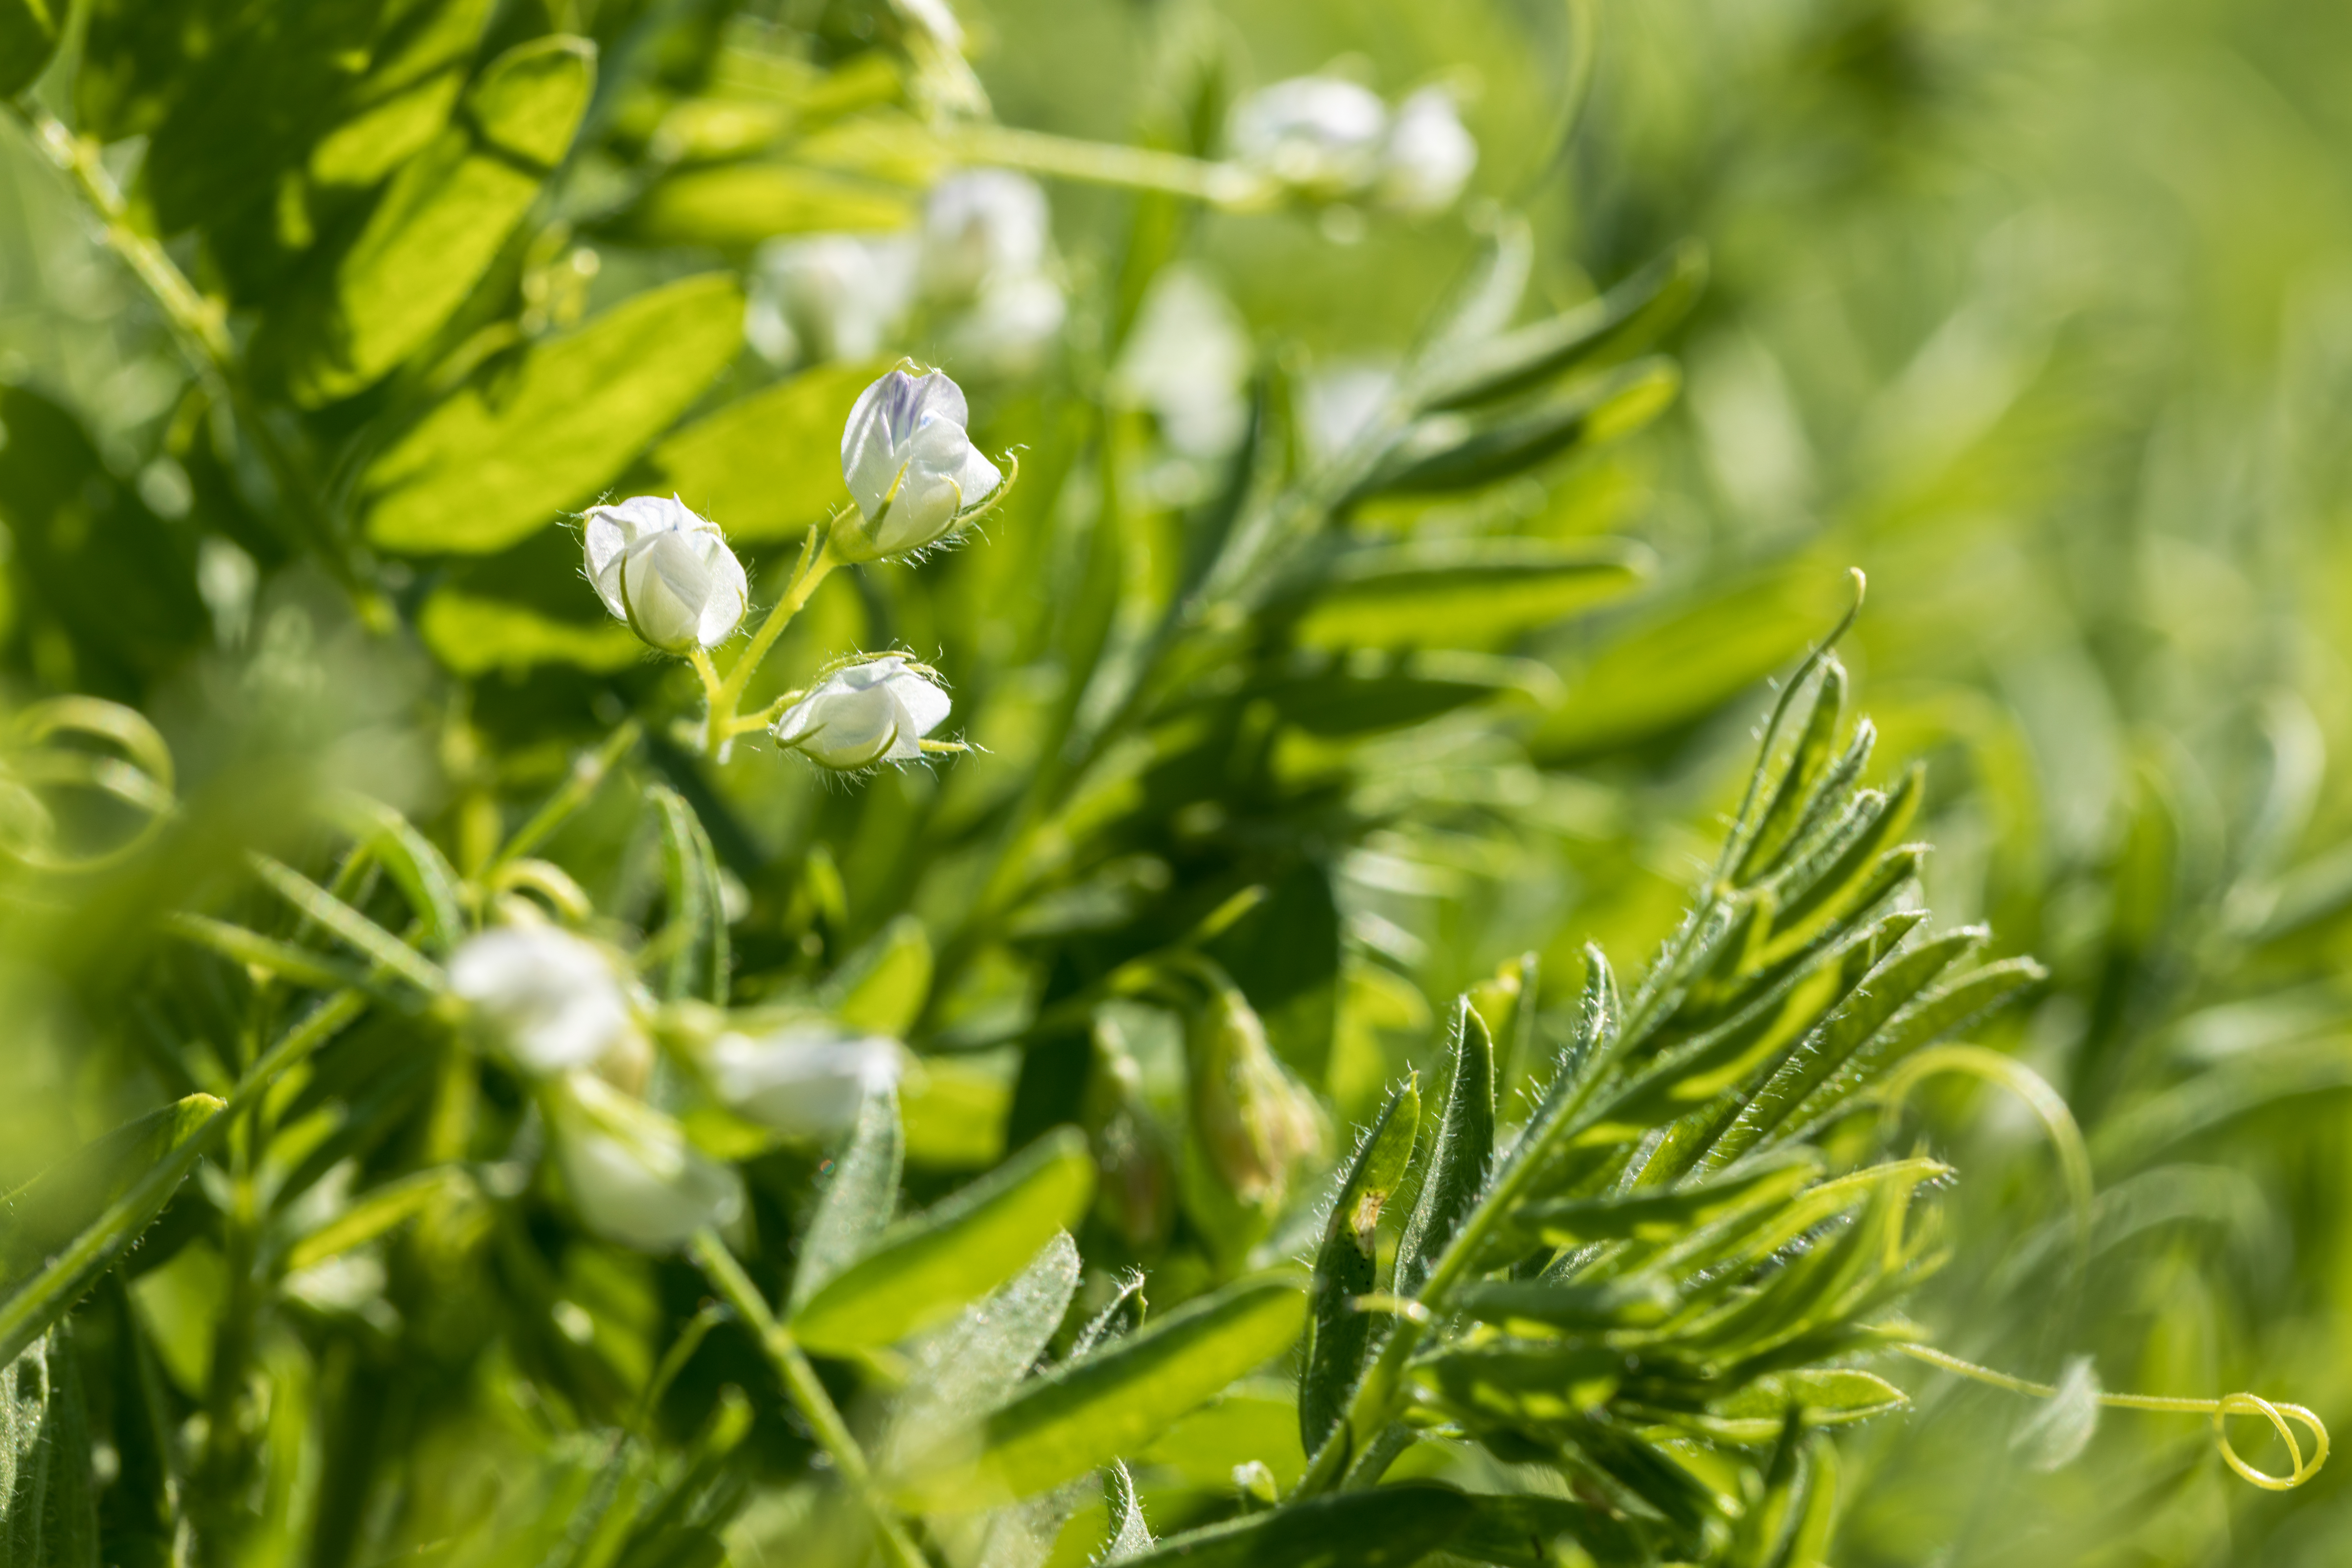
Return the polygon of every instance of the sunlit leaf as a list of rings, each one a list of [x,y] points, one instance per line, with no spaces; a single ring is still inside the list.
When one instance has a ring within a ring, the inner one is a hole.
[[[878,1238],[871,1251],[812,1293],[789,1321],[793,1334],[814,1351],[831,1352],[887,1345],[952,1316],[968,1303],[1013,1278],[1055,1232],[1076,1225],[1091,1199],[1095,1169],[1082,1134],[1069,1128],[1040,1139],[991,1173]]]
[[[868,361],[815,366],[728,405],[682,428],[656,446],[628,482],[634,490],[681,496],[688,505],[719,523],[731,542],[757,542],[793,537],[846,501],[839,455],[845,417],[859,393],[888,366],[886,361]]]
[[[969,1447],[950,1441],[911,1465],[894,1489],[907,1507],[927,1510],[958,1510],[1027,1496],[1082,1474],[1141,1445],[1238,1377],[1288,1348],[1303,1326],[1306,1299],[1297,1278],[1277,1276],[1246,1279],[1190,1304],[1093,1356],[1047,1373],[989,1417]]]
[[[564,510],[585,503],[698,397],[740,350],[742,300],[735,281],[725,274],[705,274],[638,294],[572,331],[493,361],[370,464],[360,484],[367,537],[385,549],[407,552],[484,553],[504,548],[554,522]]]

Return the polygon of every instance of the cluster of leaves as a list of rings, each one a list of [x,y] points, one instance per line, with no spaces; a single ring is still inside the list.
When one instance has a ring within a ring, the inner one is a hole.
[[[1867,742],[1832,747],[1843,677],[1811,667],[1769,736],[1750,799],[1697,903],[1631,996],[1560,1005],[1538,985],[1590,937],[1623,952],[1671,925],[1666,862],[1708,795],[1747,692],[1817,636],[1830,571],[1767,483],[1718,506],[1738,526],[1704,564],[1672,527],[1668,590],[1622,614],[1654,558],[1598,538],[1640,468],[1612,444],[1661,411],[1670,363],[1634,358],[1691,305],[1702,270],[1675,234],[1736,232],[1740,185],[1717,178],[1921,103],[1950,110],[1952,77],[1905,7],[1834,10],[1791,78],[1826,79],[1751,125],[1664,153],[1624,130],[1632,192],[1599,191],[1587,216],[1617,290],[1514,329],[1525,292],[1563,291],[1516,217],[1492,225],[1474,277],[1343,453],[1318,451],[1296,360],[1262,367],[1241,441],[1200,497],[1161,486],[1164,432],[1103,391],[1170,263],[1195,256],[1219,164],[1113,205],[1072,330],[1037,383],[982,388],[974,405],[1024,482],[988,538],[918,574],[845,573],[792,634],[812,658],[852,645],[938,647],[986,752],[848,792],[686,756],[667,724],[692,694],[646,661],[578,579],[562,517],[614,490],[681,490],[740,546],[782,542],[839,498],[834,447],[847,401],[877,366],[821,364],[783,378],[741,350],[745,263],[776,234],[902,223],[957,163],[1034,154],[1041,168],[1099,151],[1002,134],[929,8],[0,0],[0,89],[177,340],[161,414],[133,432],[30,384],[0,385],[10,692],[100,692],[156,717],[26,708],[0,777],[14,1005],[89,1054],[79,1131],[175,1101],[18,1193],[1,1317],[12,1541],[76,1561],[307,1556],[323,1566],[412,1548],[577,1562],[857,1560],[875,1505],[947,1561],[1801,1561],[1825,1555],[1833,1450],[1817,1430],[1893,1405],[1858,1363],[1908,1331],[1890,1303],[1942,1254],[1921,1183],[1850,1115],[1906,1054],[1969,1027],[2030,973],[1974,963],[1987,937],[1913,931],[1916,783],[1858,794]],[[2321,786],[2309,721],[2274,705],[2274,766],[2218,837],[2189,758],[2151,745],[2105,840],[2035,859],[2040,819],[2098,807],[2043,799],[2009,714],[1972,690],[1882,704],[1899,758],[1940,750],[1970,787],[1937,832],[1988,838],[1983,889],[1948,882],[2015,941],[2052,933],[2061,973],[2036,1037],[2069,1033],[2062,1074],[2114,1184],[2095,1215],[2093,1273],[2077,1277],[2073,1217],[1996,1135],[1966,1143],[1962,1249],[1933,1311],[1973,1354],[2042,1361],[2084,1302],[2287,1327],[2274,1205],[2213,1169],[2265,1110],[2343,1085],[2327,979],[2349,885],[2326,858],[2287,872]],[[789,1003],[902,1037],[923,1068],[842,1150],[753,1136],[717,1116],[691,1123],[750,1177],[747,1293],[602,1242],[540,1172],[529,1097],[451,1029],[438,966],[467,931],[526,897],[613,940],[669,1004]],[[1915,1441],[1866,1428],[1871,1560],[1914,1561],[1956,1534],[1954,1452],[2000,1457],[2006,1411],[1938,1401]],[[1896,531],[2038,470],[1981,465],[1970,485],[1951,449],[1848,409],[1857,467],[1841,555],[1903,557]],[[1452,1015],[1443,1097],[1390,1086],[1421,1025],[1496,943],[1474,920],[1391,918],[1432,889],[1569,883],[1582,900]],[[1747,338],[1773,282],[1745,268],[1703,321],[1701,438],[1758,428]],[[1223,67],[1172,31],[1156,140],[1213,153]],[[872,1461],[871,1487],[839,1486],[776,1351],[801,1346]],[[2203,1440],[2133,1452],[2110,1503],[2212,1473]],[[1319,1192],[1314,1094],[1371,1131]],[[44,1087],[23,1113],[26,1171],[71,1145]],[[1873,671],[1948,673],[1899,634],[1864,630]],[[1275,1061],[1234,1078],[1206,1071],[1220,1019]],[[2237,1237],[2245,1265],[2206,1279],[2189,1223]],[[1297,1386],[1251,1375],[1307,1325]],[[1954,321],[2032,313],[1992,282]],[[2149,1381],[2208,1392],[2222,1369],[2167,1362]],[[1896,577],[1905,604],[1939,603],[1935,571]],[[2114,906],[2080,941],[2064,923],[2088,898]],[[1547,834],[1580,841],[1561,863],[1529,857]]]

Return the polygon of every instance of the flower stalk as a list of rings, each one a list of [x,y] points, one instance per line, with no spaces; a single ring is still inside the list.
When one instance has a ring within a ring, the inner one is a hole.
[[[900,1520],[877,1494],[869,1461],[803,1351],[717,1232],[704,1230],[689,1245],[694,1258],[719,1294],[752,1331],[796,1408],[808,1423],[846,1488],[864,1504],[891,1568],[929,1568],[929,1562]]]

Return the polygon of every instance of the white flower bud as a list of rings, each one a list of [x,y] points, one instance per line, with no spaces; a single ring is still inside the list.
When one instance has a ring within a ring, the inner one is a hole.
[[[991,280],[1036,273],[1044,259],[1049,235],[1049,212],[1044,190],[1028,176],[1001,169],[975,169],[950,176],[935,186],[927,200],[921,233],[920,280],[926,295],[950,303],[971,300]]]
[[[466,939],[453,953],[447,970],[452,992],[468,1004],[493,1048],[524,1073],[545,1075],[589,1066],[635,1039],[635,1026],[618,971],[610,956],[598,945],[560,929],[545,926],[511,926],[489,930]]]
[[[1442,211],[1457,200],[1479,157],[1476,143],[1461,121],[1452,95],[1439,87],[1413,92],[1399,108],[1384,148],[1375,191],[1378,201],[1393,211],[1423,216]]]
[[[1235,107],[1231,122],[1231,140],[1235,159],[1313,199],[1332,200],[1353,194],[1370,183],[1377,174],[1389,115],[1379,97],[1362,86],[1340,79],[1311,76],[1277,82],[1247,96]]]
[[[748,605],[748,583],[744,570],[714,523],[695,514],[678,500],[641,495],[613,506],[594,506],[585,514],[584,544],[587,573],[607,608],[653,647],[673,654],[716,646],[732,633]]]
[[[757,1035],[731,1031],[719,1035],[704,1051],[703,1068],[717,1097],[740,1115],[782,1133],[813,1137],[827,1135],[852,1126],[866,1098],[895,1086],[901,1069],[900,1047],[887,1037],[862,1034],[827,1019],[799,1020]]]
[[[850,562],[887,558],[922,548],[951,534],[964,517],[992,498],[1003,482],[1003,473],[973,447],[967,435],[968,408],[961,390],[941,371],[917,376],[895,368],[865,390],[846,421],[842,446],[843,472],[859,512],[836,529],[832,546],[837,557]]]
[[[1066,317],[1066,302],[1060,284],[1043,272],[999,275],[983,284],[971,306],[941,326],[941,349],[957,362],[998,376],[1019,376],[1035,370]]]
[[[858,236],[835,234],[768,241],[757,255],[746,331],[755,349],[773,362],[867,358],[880,351],[913,302],[918,262],[918,242],[908,235]]]
[[[547,1101],[557,1160],[576,1210],[587,1226],[611,1240],[643,1251],[664,1252],[677,1248],[705,1226],[726,1228],[740,1219],[746,1200],[740,1178],[731,1167],[713,1161],[694,1149],[677,1122],[591,1075],[574,1073],[557,1082]]]
[[[929,671],[898,655],[888,655],[836,669],[782,715],[772,729],[772,736],[784,747],[799,750],[824,767],[850,772],[886,762],[913,761],[922,755],[920,740],[945,720],[951,705],[948,695],[931,679]]]
[[[1163,437],[1172,449],[1191,458],[1215,459],[1232,450],[1246,431],[1250,413],[1245,394],[1254,352],[1245,321],[1212,279],[1193,266],[1179,263],[1163,269],[1146,292],[1126,347],[1110,377],[1109,395],[1120,406],[1144,408],[1156,416]]]

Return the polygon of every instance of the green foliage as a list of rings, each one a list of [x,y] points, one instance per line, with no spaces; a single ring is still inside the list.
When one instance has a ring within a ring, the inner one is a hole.
[[[2310,1459],[2292,1497],[2215,1492],[2257,1453],[2241,1415],[2099,1418],[2105,1385],[2207,1396],[2242,1384],[2326,1408],[2345,1388],[2338,1318],[2346,816],[2326,746],[2340,739],[2339,205],[2326,8],[1178,6],[0,0],[0,1537],[11,1563],[1060,1568],[1079,1563],[2326,1562],[2342,1505]],[[895,363],[946,369],[986,457],[1017,478],[927,557],[842,563],[870,525],[844,479],[845,421]],[[1396,145],[1373,175],[1250,155],[1230,110],[1245,93],[1333,59],[1388,104],[1459,99],[1479,156],[1467,201],[1399,195]],[[676,497],[743,554],[733,630],[674,659],[653,654],[583,580],[583,514],[628,497]],[[763,733],[847,659],[921,659],[952,716],[898,763],[838,774]],[[1993,1403],[1887,1352],[1928,1340],[2049,1380],[2041,1407]],[[2058,1179],[1994,1101],[1939,1076],[1991,1060],[2061,1142]],[[1868,567],[1870,617],[1839,623],[1841,569]]]

